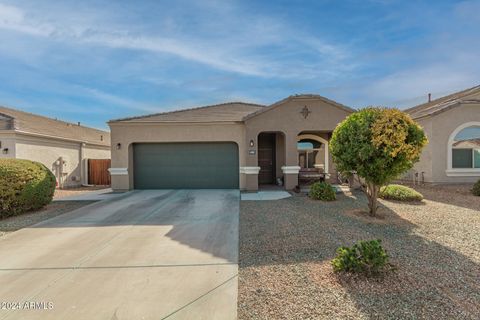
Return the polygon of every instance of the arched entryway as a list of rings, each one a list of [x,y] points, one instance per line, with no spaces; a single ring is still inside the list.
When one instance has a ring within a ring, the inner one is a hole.
[[[329,173],[329,147],[328,140],[318,134],[310,133],[300,133],[297,137],[297,141],[298,163],[301,169],[317,169],[326,173]]]

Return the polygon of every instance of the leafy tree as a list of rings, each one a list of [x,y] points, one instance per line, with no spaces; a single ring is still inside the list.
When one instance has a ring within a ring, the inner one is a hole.
[[[377,211],[377,199],[380,188],[413,167],[414,163],[418,161],[423,148],[428,142],[423,130],[409,115],[397,109],[374,107],[369,107],[352,114],[337,126],[330,142],[330,149],[338,170],[344,174],[355,173],[361,180],[361,184],[369,200],[370,215],[375,216]]]

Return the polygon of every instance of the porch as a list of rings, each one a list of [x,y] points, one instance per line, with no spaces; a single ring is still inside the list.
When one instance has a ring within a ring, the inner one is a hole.
[[[316,181],[329,180],[333,177],[331,170],[331,161],[329,151],[329,140],[331,136],[331,132],[323,131],[303,131],[292,137],[287,136],[282,132],[260,132],[257,137],[257,151],[258,149],[257,162],[258,174],[255,183],[249,183],[253,188],[246,189],[252,191],[261,190],[291,190],[298,186],[301,188]],[[250,146],[255,146],[255,141],[251,141]],[[287,141],[292,141],[293,143],[287,145]]]

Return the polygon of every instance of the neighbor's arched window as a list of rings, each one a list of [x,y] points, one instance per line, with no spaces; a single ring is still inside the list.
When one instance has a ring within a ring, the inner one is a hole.
[[[452,169],[480,169],[480,124],[465,127],[455,134],[451,143],[451,159]]]

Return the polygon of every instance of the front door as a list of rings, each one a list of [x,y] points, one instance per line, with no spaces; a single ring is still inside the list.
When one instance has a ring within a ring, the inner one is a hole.
[[[261,133],[258,137],[258,165],[260,168],[258,179],[259,179],[259,184],[275,184],[275,137],[276,137],[275,133]]]

